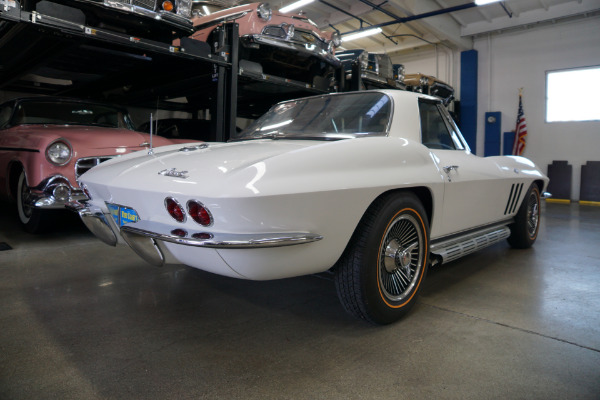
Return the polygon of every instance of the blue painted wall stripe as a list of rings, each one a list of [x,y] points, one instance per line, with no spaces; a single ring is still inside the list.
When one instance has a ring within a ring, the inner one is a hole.
[[[477,138],[477,89],[478,67],[478,53],[475,49],[461,52],[461,79],[460,102],[460,128],[462,133],[470,147],[472,152],[476,152]]]

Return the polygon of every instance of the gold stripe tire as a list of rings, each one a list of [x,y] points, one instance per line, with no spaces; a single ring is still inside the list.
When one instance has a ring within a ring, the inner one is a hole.
[[[429,222],[424,208],[416,195],[410,192],[401,192],[384,195],[373,202],[360,221],[344,253],[336,265],[335,274],[335,282],[338,295],[345,310],[355,316],[375,324],[387,324],[395,322],[408,312],[415,303],[426,273],[429,260]]]

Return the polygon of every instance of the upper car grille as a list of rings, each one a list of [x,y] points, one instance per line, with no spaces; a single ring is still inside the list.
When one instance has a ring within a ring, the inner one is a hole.
[[[265,35],[283,38],[286,38],[286,33],[282,27],[274,25],[268,25],[270,26],[266,26],[263,30],[263,34]]]
[[[103,162],[113,158],[114,156],[103,156],[99,157],[91,157],[78,159],[75,165],[75,175],[77,180],[84,173]]]
[[[121,0],[120,3],[127,4],[147,9],[154,11],[156,10],[156,1],[154,0]]]
[[[290,40],[307,45],[315,45],[317,48],[326,50],[327,46],[325,42],[312,32],[295,28],[293,37]],[[276,25],[269,25],[264,28],[262,33],[265,35],[286,39],[287,35],[286,31],[280,26]]]

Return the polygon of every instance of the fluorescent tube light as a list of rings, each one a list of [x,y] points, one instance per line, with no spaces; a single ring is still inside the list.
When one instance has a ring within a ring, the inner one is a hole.
[[[502,1],[500,0],[475,0],[475,4],[479,6],[482,5],[492,4],[491,3]]]
[[[342,42],[345,42],[378,34],[382,32],[382,29],[379,27],[375,28],[374,28],[361,31],[346,36],[342,36]]]
[[[282,13],[287,13],[294,10],[302,7],[311,3],[315,1],[316,0],[300,0],[298,1],[293,3],[278,10]]]

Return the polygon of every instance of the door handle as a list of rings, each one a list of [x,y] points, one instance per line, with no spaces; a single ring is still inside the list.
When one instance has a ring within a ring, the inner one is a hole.
[[[457,165],[449,165],[451,166],[447,166],[443,167],[444,172],[447,174],[451,173],[450,172],[450,171],[455,170],[455,171],[458,170],[459,166]]]

